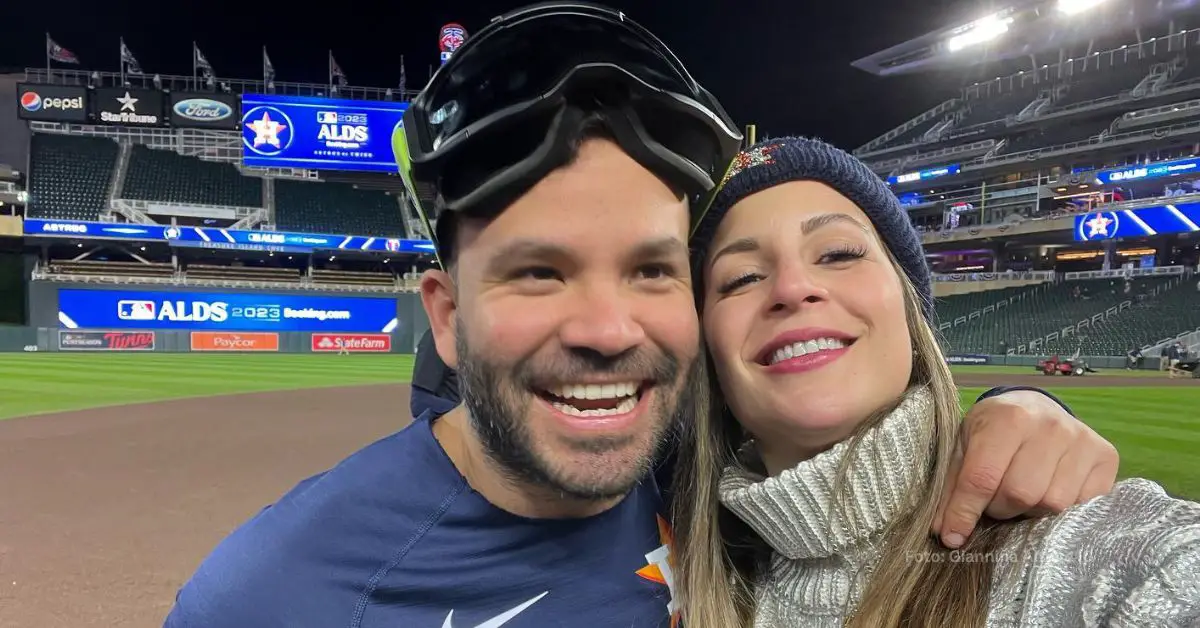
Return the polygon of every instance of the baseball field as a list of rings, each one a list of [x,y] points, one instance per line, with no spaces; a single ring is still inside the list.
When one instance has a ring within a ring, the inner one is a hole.
[[[355,355],[45,354],[0,354],[0,610],[0,627],[160,626],[176,590],[217,541],[301,479],[327,468],[354,450],[407,424],[411,357]],[[1036,375],[1032,368],[966,367],[955,369],[965,403],[993,384],[1028,384],[1051,389],[1122,452],[1121,475],[1146,477],[1160,482],[1173,494],[1200,500],[1200,380],[1169,380],[1159,373],[1110,370],[1080,378]]]

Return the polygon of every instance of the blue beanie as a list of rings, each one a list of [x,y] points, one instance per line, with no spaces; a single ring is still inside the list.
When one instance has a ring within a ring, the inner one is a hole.
[[[923,302],[923,308],[927,320],[934,321],[931,274],[925,259],[920,237],[898,199],[884,181],[857,158],[820,140],[796,137],[786,137],[761,142],[739,153],[712,205],[697,226],[692,239],[692,247],[697,255],[704,256],[721,221],[730,208],[739,201],[758,192],[792,181],[809,180],[825,183],[856,204],[872,222],[881,239],[914,285]]]

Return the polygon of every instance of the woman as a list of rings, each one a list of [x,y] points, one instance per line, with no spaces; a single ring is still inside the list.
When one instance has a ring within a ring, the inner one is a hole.
[[[677,580],[687,628],[746,626],[966,626],[1189,625],[1200,620],[1200,505],[1169,498],[1159,486],[1144,480],[1124,480],[1113,492],[1054,517],[1014,522],[984,522],[962,550],[946,551],[928,533],[958,442],[959,396],[934,334],[930,277],[917,234],[891,191],[857,159],[818,141],[790,138],[762,143],[741,155],[698,233],[698,286],[704,329],[720,391],[712,413],[700,413],[681,455],[681,476],[696,478],[676,500]]]

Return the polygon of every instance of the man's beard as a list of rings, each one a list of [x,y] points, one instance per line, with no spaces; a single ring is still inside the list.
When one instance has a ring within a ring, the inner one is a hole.
[[[456,348],[461,397],[483,449],[501,473],[514,483],[551,490],[572,498],[591,501],[624,496],[647,475],[681,419],[684,391],[697,380],[695,364],[684,365],[673,355],[642,350],[612,358],[582,351],[564,354],[550,363],[534,363],[534,358],[527,358],[512,365],[495,364],[472,352],[461,319],[457,324]],[[563,441],[551,436],[554,442],[538,443],[526,420],[538,382],[571,382],[599,375],[616,376],[633,381],[654,381],[653,407],[646,409],[650,413],[649,436],[598,436],[580,440]],[[546,458],[555,450],[597,455],[636,447],[642,438],[648,445],[641,451],[631,451],[634,459],[620,458],[620,471],[592,473],[587,469],[572,469],[570,461],[554,461]],[[680,383],[681,372],[687,378]]]

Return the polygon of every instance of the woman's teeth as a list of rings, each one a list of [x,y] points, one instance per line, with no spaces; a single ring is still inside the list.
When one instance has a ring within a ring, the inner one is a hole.
[[[796,343],[777,349],[772,355],[768,364],[772,365],[793,358],[822,351],[846,348],[846,343],[840,339],[832,338],[821,338]]]

